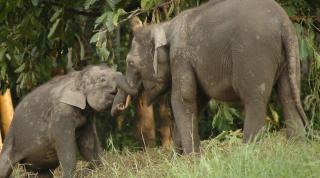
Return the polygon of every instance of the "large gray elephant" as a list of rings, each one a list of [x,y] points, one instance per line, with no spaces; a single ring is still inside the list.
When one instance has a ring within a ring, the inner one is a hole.
[[[297,37],[294,31],[293,26],[285,11],[273,0],[213,0],[198,7],[184,11],[170,21],[139,28],[135,24],[132,46],[127,56],[127,64],[126,75],[129,85],[134,88],[138,88],[141,80],[150,103],[160,95],[171,89],[171,102],[176,126],[175,143],[184,153],[199,152],[199,140],[197,115],[199,110],[208,103],[210,98],[228,102],[242,102],[245,108],[244,137],[244,143],[253,138],[263,128],[266,116],[266,107],[274,86],[283,108],[288,137],[304,135],[307,118],[302,107],[300,97],[300,68]],[[112,107],[112,115],[117,114],[128,93],[120,90],[117,94]]]
[[[26,165],[26,170],[38,173],[38,177],[52,177],[51,170],[61,165],[63,172],[63,177],[71,177],[75,171],[77,147],[84,159],[93,163],[99,163],[99,156],[102,150],[98,139],[94,122],[89,116],[95,111],[103,112],[110,109],[112,103],[118,87],[129,93],[135,94],[137,91],[130,88],[122,75],[114,70],[106,66],[101,65],[97,66],[89,66],[81,71],[75,71],[63,76],[56,77],[32,91],[17,106],[14,114],[12,123],[7,134],[0,157],[0,178],[6,178],[10,176],[13,166],[18,162]]]

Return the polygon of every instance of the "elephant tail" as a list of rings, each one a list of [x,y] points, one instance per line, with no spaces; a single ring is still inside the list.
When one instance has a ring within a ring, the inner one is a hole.
[[[293,100],[294,100],[295,104],[303,123],[306,127],[309,125],[307,116],[306,115],[304,111],[301,103],[300,94],[300,65],[298,45],[298,40],[293,28],[293,26],[290,20],[286,18],[286,22],[283,25],[282,37],[282,41],[285,49],[285,55],[287,59],[288,65],[288,69],[289,81]]]

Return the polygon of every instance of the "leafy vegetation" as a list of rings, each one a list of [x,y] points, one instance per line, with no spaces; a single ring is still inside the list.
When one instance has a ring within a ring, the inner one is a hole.
[[[134,1],[124,0],[82,0],[74,1],[52,0],[0,0],[0,72],[1,90],[10,87],[13,93],[15,104],[32,89],[56,75],[62,74],[72,69],[79,69],[87,64],[106,63],[120,71],[124,72],[126,54],[129,48],[132,35],[128,25],[128,19],[134,16],[138,16],[147,23],[156,23],[173,18],[183,10],[197,6],[206,1],[204,0],[149,0]],[[316,0],[303,1],[299,0],[278,0],[288,13],[295,25],[300,43],[300,56],[302,63],[302,96],[305,109],[315,129],[319,129],[320,125],[320,57],[319,46],[316,42],[316,34],[320,33],[319,28],[314,25],[315,13],[319,5]],[[235,130],[241,127],[243,117],[238,106],[234,107],[225,104],[212,101],[202,116],[200,128],[202,138],[214,137],[224,130]],[[119,147],[123,147],[123,143],[133,144],[126,135],[115,128],[118,122],[105,115],[99,115],[100,119],[101,130],[112,130],[114,143]],[[282,124],[282,114],[276,101],[271,102],[268,119],[278,129]],[[135,115],[134,105],[124,116],[124,125],[122,129],[128,130],[132,128],[132,119]]]

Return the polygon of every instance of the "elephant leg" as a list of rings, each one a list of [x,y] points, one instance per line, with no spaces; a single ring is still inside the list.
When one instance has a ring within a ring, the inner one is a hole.
[[[249,101],[249,102],[245,104],[245,112],[244,131],[244,136],[243,141],[246,143],[250,141],[252,141],[262,129],[265,123],[266,113],[267,103],[262,100],[252,100],[254,101]]]
[[[14,154],[12,153],[13,147],[12,149],[13,143],[13,139],[12,137],[8,135],[6,140],[5,141],[3,149],[0,155],[0,178],[6,178],[10,176],[13,170],[14,165],[20,161],[22,157],[18,152],[18,154]],[[10,137],[12,138],[9,138]],[[21,158],[18,158],[19,157]]]
[[[1,152],[0,159],[0,178],[6,178],[10,176],[13,170],[13,167],[16,162],[14,162],[14,163],[9,160],[11,160],[9,155],[7,155],[4,151],[2,154]]]
[[[284,113],[287,136],[290,138],[303,138],[305,135],[305,129],[298,111],[292,96],[289,82],[288,73],[287,71],[283,71],[283,74],[281,75],[279,80],[277,84],[277,94],[280,100],[283,110]]]
[[[79,151],[81,155],[85,160],[90,162],[93,166],[95,166],[100,164],[100,156],[102,155],[103,151],[99,140],[98,135],[96,130],[95,119],[93,121],[91,120],[86,121],[89,122],[79,129],[79,138],[77,142],[78,143]]]
[[[170,149],[172,145],[172,123],[170,115],[170,111],[169,107],[166,102],[166,99],[163,97],[162,96],[159,102],[159,115],[160,123],[159,130],[161,138],[162,147],[166,149]]]
[[[173,78],[172,81],[176,81],[172,83],[172,93],[171,100],[173,112],[175,120],[175,124],[176,124],[180,135],[183,153],[199,152],[200,140],[198,130],[198,121],[197,117],[198,113],[197,108],[197,85],[195,77],[192,68],[189,64],[185,63],[180,64],[180,66],[175,69],[172,74]]]
[[[174,123],[173,126],[173,141],[175,149],[175,150],[178,154],[182,154],[183,152],[182,148],[181,137],[179,131],[177,127],[177,124]]]
[[[76,150],[77,148],[75,136],[75,130],[71,129],[55,129],[55,132],[54,137],[56,150],[57,154],[63,174],[62,178],[68,178],[73,177],[75,171],[76,165]]]
[[[143,146],[150,147],[154,147],[156,144],[155,124],[154,118],[154,114],[153,105],[149,106],[147,106],[146,101],[147,99],[145,94],[141,94],[143,95],[138,98],[137,116],[138,115],[136,119],[136,129],[137,133],[136,134],[137,138],[141,139],[143,143]]]

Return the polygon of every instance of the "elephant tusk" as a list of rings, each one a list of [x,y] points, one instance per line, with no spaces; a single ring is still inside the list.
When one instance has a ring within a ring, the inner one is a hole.
[[[125,106],[124,105],[125,109],[126,109],[130,103],[132,98],[131,95],[128,95],[126,99]]]
[[[118,104],[117,108],[119,109],[117,110],[121,110],[121,111],[126,109],[130,103],[131,101],[131,97],[132,99],[131,95],[128,95],[126,99],[126,100],[125,104],[122,103]]]

